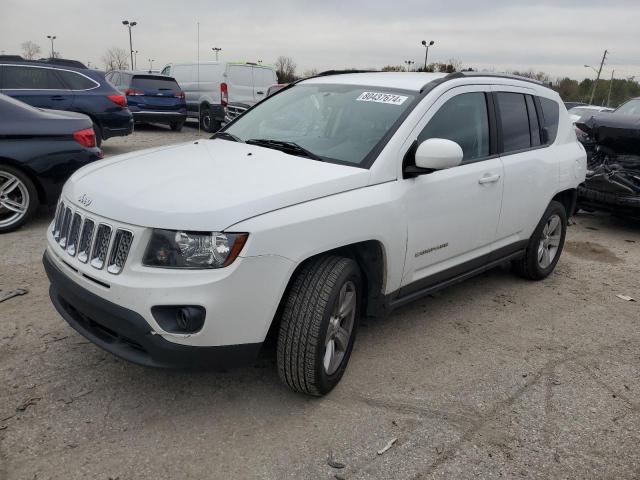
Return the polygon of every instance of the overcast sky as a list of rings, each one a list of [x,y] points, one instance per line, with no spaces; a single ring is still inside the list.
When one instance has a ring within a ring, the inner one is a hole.
[[[44,55],[51,50],[46,35],[57,35],[55,49],[65,57],[103,66],[101,58],[107,49],[114,46],[129,49],[127,29],[120,23],[125,18],[139,23],[133,30],[134,49],[138,50],[138,65],[146,68],[148,58],[154,58],[154,68],[172,62],[195,60],[197,53],[197,22],[200,22],[200,59],[214,59],[213,46],[222,47],[221,60],[274,62],[278,55],[290,55],[298,65],[298,74],[309,68],[376,68],[409,60],[424,62],[424,50],[420,40],[436,41],[429,53],[429,61],[459,60],[465,67],[492,68],[497,71],[529,69],[542,70],[554,76],[581,78],[595,74],[583,64],[597,66],[605,48],[611,52],[602,74],[607,78],[615,68],[617,78],[637,75],[640,79],[640,0],[540,0],[536,2],[512,0],[243,0],[215,1],[197,0],[166,2],[148,0],[95,2],[88,0],[0,0],[0,51],[19,54],[22,41],[31,40],[41,45]]]

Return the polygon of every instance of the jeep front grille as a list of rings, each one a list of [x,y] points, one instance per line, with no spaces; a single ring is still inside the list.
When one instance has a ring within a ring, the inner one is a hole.
[[[107,270],[109,273],[116,274],[120,273],[125,263],[132,242],[133,236],[131,232],[119,229],[116,232],[110,256],[109,264]]]
[[[91,241],[93,237],[95,227],[95,223],[90,219],[85,219],[82,230],[78,247],[78,260],[83,263],[87,263],[91,247]]]
[[[90,218],[84,217],[80,211],[74,212],[71,207],[61,202],[57,210],[52,233],[55,240],[69,256],[73,257],[77,255],[78,261],[90,264],[93,268],[102,269],[108,261],[107,271],[112,274],[119,274],[123,269],[133,242],[133,233],[127,230],[119,228],[114,229],[109,225]]]
[[[68,236],[66,247],[67,253],[72,256],[75,256],[77,249],[77,243],[80,233],[80,227],[82,222],[82,218],[79,213],[75,213],[73,218]]]

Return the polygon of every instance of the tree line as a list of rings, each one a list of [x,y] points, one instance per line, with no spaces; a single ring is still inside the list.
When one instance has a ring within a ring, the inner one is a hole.
[[[577,101],[586,103],[590,102],[595,80],[588,78],[580,81],[566,77],[553,79],[548,73],[531,70],[511,71],[509,73],[537,80],[549,86],[558,92],[564,101]],[[593,104],[607,106],[616,107],[630,98],[640,96],[640,84],[632,78],[624,79],[600,79],[593,93]],[[383,71],[407,71],[452,73],[460,71],[473,71],[473,68],[463,68],[460,61],[452,58],[445,62],[434,62],[424,66],[415,67],[399,65],[386,65],[379,70]],[[279,83],[289,83],[298,79],[319,74],[318,69],[310,69],[305,71],[300,75],[296,74],[297,65],[291,57],[285,56],[279,56],[274,64]],[[118,47],[112,47],[107,50],[101,59],[106,71],[124,69],[129,69],[129,55],[126,50]],[[26,41],[21,44],[23,57],[27,59],[36,59],[41,53],[41,47],[33,41]],[[60,52],[53,52],[54,59],[60,57]]]

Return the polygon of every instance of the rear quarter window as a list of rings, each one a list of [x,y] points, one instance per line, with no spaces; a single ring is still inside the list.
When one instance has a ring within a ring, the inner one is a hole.
[[[547,135],[546,144],[554,143],[557,136],[559,120],[559,106],[556,101],[543,97],[538,97],[539,99],[542,111],[542,116],[541,120],[545,129],[546,129]]]

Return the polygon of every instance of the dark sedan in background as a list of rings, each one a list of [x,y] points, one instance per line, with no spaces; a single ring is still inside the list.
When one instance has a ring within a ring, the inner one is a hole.
[[[96,145],[96,138],[91,119],[80,113],[37,109],[0,93],[0,233],[13,230],[23,225],[35,212],[39,205],[54,205],[57,201],[64,183],[77,169],[95,160],[102,158],[102,153]]]
[[[128,71],[111,71],[106,74],[106,79],[116,88],[127,97],[128,106],[137,123],[159,123],[169,125],[172,130],[177,131],[181,130],[187,117],[187,110],[185,95],[174,78],[158,74],[141,73]]]
[[[0,56],[0,92],[36,107],[77,112],[85,114],[92,119],[98,145],[109,137],[129,135],[133,130],[133,118],[127,106],[126,97],[107,82],[103,72],[84,68],[77,68],[58,63],[21,60],[4,60]]]

